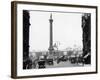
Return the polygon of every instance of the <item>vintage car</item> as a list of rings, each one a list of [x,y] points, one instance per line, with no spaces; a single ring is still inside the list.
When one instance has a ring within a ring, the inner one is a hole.
[[[45,65],[45,61],[44,56],[40,56],[38,62],[38,68],[45,68],[46,66]]]
[[[54,63],[53,62],[53,58],[47,57],[46,62],[48,65],[53,65]]]
[[[65,56],[60,56],[59,58],[58,56],[57,63],[58,63],[62,61],[64,62],[68,60],[69,59]]]
[[[73,63],[73,64],[77,62],[77,57],[74,56],[76,55],[72,55],[70,58],[71,63]]]
[[[83,63],[84,65],[84,58],[81,56],[79,56],[78,59],[78,63]]]
[[[38,63],[39,67],[37,68],[45,68],[46,66],[45,65],[45,61],[43,60],[39,60]]]
[[[80,64],[80,63],[84,64],[84,58],[83,57],[79,55],[80,56],[73,56],[75,55],[71,56],[70,61],[72,62],[70,63],[75,63]]]

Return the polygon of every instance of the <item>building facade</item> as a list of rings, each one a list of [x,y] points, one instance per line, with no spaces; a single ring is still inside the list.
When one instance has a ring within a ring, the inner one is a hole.
[[[85,60],[85,64],[91,64],[91,14],[89,13],[84,13],[82,16],[82,23],[83,37],[83,56]]]
[[[29,55],[29,29],[30,25],[29,18],[30,20],[29,12],[27,10],[23,10],[23,69],[26,69],[26,67],[29,63],[29,59],[28,61],[29,57],[28,59]]]

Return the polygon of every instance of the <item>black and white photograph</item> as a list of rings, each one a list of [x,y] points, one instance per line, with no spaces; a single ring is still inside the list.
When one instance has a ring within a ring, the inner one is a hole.
[[[91,66],[91,14],[89,13],[84,13],[66,12],[55,12],[43,11],[39,11],[23,10],[23,69],[36,69],[47,68],[51,68],[70,67],[78,67],[76,66],[82,67],[87,66]]]
[[[12,76],[16,78],[33,77],[34,77],[57,76],[81,74],[86,74],[97,73],[97,7],[95,6],[73,5],[65,4],[39,3],[31,2],[18,2],[14,1],[16,2],[12,2],[12,17],[13,15],[12,22]]]

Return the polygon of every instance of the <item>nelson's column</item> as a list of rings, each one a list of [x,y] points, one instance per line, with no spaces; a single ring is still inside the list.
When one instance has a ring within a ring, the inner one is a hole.
[[[52,23],[53,23],[52,15],[51,13],[49,21],[50,23],[50,38],[49,47],[48,51],[49,49],[49,54],[53,56],[53,49],[54,51],[53,44],[53,27]]]

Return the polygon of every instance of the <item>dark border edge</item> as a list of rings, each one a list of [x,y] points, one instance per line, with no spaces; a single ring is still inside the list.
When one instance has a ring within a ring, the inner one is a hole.
[[[17,52],[17,47],[16,43],[17,45],[16,40],[17,39],[16,36],[17,38],[16,34],[17,36],[16,31],[17,33],[16,29],[17,23],[16,24],[17,20],[16,17],[17,19],[16,15],[17,17],[16,10],[16,3],[15,2],[11,2],[11,78],[16,78],[17,76],[17,66],[16,68],[17,63],[17,59],[16,54],[17,56],[16,52],[17,54],[16,50]]]
[[[25,1],[11,1],[14,2],[17,4],[27,4],[34,5],[32,4],[37,5],[41,5],[50,6],[54,6],[67,7],[65,6],[72,7],[76,7],[79,8],[77,7],[81,8],[79,7],[90,8],[96,8],[98,6],[88,5],[84,5],[72,4],[68,4],[56,3],[51,3],[41,2],[37,2]]]
[[[98,74],[98,7],[96,5],[96,71]]]
[[[91,74],[97,74],[97,72],[85,72],[81,73],[70,73],[66,74],[68,73],[59,74],[55,74],[43,75],[30,76],[18,76],[15,78],[13,79],[17,79],[28,78],[37,78],[48,77],[61,76],[69,76],[82,75],[91,75],[89,74],[93,75]]]

